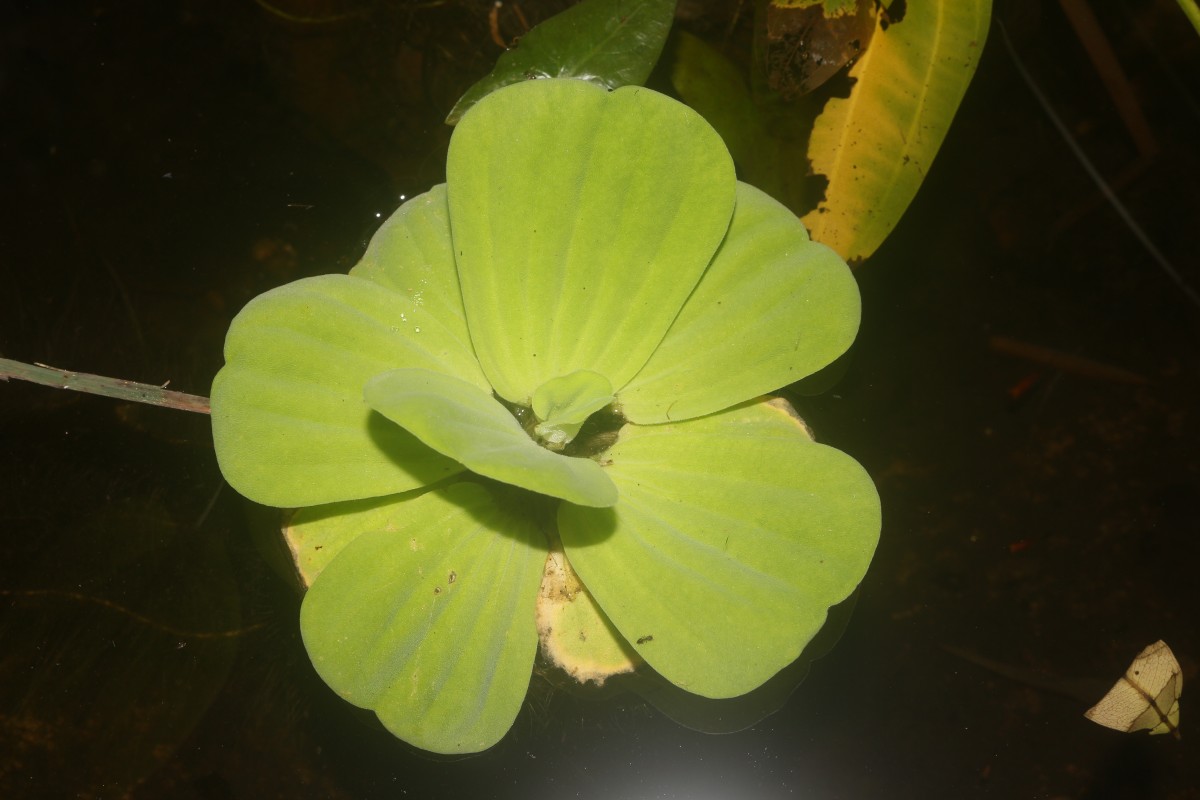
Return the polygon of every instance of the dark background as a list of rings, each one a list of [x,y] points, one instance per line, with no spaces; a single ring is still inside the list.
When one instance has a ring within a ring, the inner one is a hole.
[[[512,733],[484,755],[449,761],[414,752],[337,698],[313,674],[297,635],[298,597],[281,568],[271,515],[222,490],[205,417],[10,382],[0,384],[0,797],[255,798],[489,797],[554,798],[1200,797],[1200,764],[1185,693],[1181,740],[1111,732],[1082,718],[1142,647],[1165,638],[1194,682],[1200,643],[1197,620],[1200,310],[1166,277],[1096,190],[1030,94],[993,28],[974,83],[920,195],[891,239],[860,271],[865,321],[845,379],[830,393],[800,405],[820,439],[854,454],[875,476],[885,508],[882,542],[841,640],[775,715],[740,733],[712,737],[675,725],[634,695],[581,697],[536,679]],[[500,52],[488,29],[489,0],[256,4],[250,0],[6,3],[0,21],[0,356],[207,393],[230,318],[254,294],[304,275],[348,270],[383,216],[442,178],[448,107]],[[1171,0],[1094,4],[1157,140],[1154,154],[1141,155],[1057,4],[1028,1],[997,5],[1016,47],[1072,132],[1161,250],[1194,286],[1200,285],[1200,40]],[[1007,356],[988,344],[998,335],[1136,372],[1145,383],[1125,383],[1067,364]],[[685,2],[680,22],[704,34],[723,28],[732,4]],[[511,3],[496,16],[505,39],[523,30]],[[529,23],[564,6],[528,1]]]

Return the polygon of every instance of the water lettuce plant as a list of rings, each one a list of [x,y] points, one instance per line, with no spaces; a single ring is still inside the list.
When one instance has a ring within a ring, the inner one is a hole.
[[[764,395],[821,369],[847,349],[860,323],[857,286],[843,260],[808,237],[793,213],[737,178],[719,135],[694,110],[641,86],[610,91],[576,79],[545,79],[507,86],[482,99],[462,118],[450,142],[446,183],[404,204],[379,230],[351,274],[302,279],[253,299],[233,321],[212,393],[213,435],[220,465],[231,486],[253,501],[297,510],[287,536],[307,590],[300,615],[303,638],[318,673],[344,699],[375,712],[393,734],[424,749],[446,753],[485,750],[505,734],[523,703],[540,639],[575,642],[578,657],[619,662],[572,674],[595,681],[626,667],[651,668],[682,689],[713,699],[748,693],[792,661],[865,574],[880,531],[878,497],[866,472],[846,454],[816,442],[788,404]],[[548,596],[557,597],[559,614],[534,622]]]

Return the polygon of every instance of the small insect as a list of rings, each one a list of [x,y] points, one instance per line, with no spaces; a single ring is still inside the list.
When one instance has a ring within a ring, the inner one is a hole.
[[[638,638],[636,644],[641,645],[650,642],[652,642],[654,638],[653,635],[646,635]]]
[[[456,581],[457,577],[456,572],[451,571],[448,576],[448,584],[452,584]]]

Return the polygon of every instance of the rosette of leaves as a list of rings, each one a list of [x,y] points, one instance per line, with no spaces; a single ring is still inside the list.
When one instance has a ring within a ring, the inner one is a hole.
[[[259,503],[297,509],[289,537],[307,590],[300,615],[303,638],[318,673],[344,699],[375,712],[393,734],[421,748],[444,753],[482,751],[504,736],[522,705],[540,640],[535,615],[544,577],[568,564],[579,606],[580,647],[646,665],[682,689],[711,699],[744,695],[790,663],[863,576],[879,536],[879,500],[865,470],[839,450],[817,443],[786,404],[763,396],[825,366],[848,348],[860,323],[857,287],[846,265],[827,247],[811,242],[791,211],[737,179],[729,154],[712,127],[686,106],[640,86],[609,91],[579,80],[551,79],[515,84],[485,97],[463,117],[450,142],[446,183],[404,204],[379,230],[351,274],[302,279],[253,299],[232,323],[212,393],[213,433],[220,466],[233,488]]]

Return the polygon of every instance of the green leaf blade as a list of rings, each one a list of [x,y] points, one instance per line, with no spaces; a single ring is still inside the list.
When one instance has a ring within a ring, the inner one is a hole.
[[[725,241],[659,347],[636,377],[618,392],[620,406],[628,419],[639,424],[678,421],[713,413],[775,390],[818,371],[847,350],[858,331],[861,305],[857,285],[848,267],[828,247],[809,241],[802,225],[789,210],[759,190],[739,182],[737,206]]]
[[[862,579],[879,537],[879,500],[870,479],[857,463],[837,450],[814,443],[781,400],[749,405],[687,422],[647,427],[628,426],[609,453],[609,472],[622,497],[616,508],[597,510],[564,505],[559,510],[560,535],[571,564],[614,625],[657,672],[687,691],[713,698],[739,696],[757,687],[793,660],[824,623],[828,608],[846,598]]]
[[[377,411],[411,433],[434,450],[459,462],[478,474],[535,492],[548,495],[586,506],[603,507],[616,503],[616,490],[600,465],[588,459],[556,455],[533,442],[506,408],[489,395],[464,381],[427,370],[403,369],[386,372],[370,379],[363,390],[366,402]]]
[[[508,731],[524,700],[537,645],[534,609],[547,549],[544,537],[526,515],[514,514],[488,488],[464,481],[401,503],[402,513],[379,508],[388,518],[362,518],[364,532],[348,543],[320,574],[302,602],[301,632],[316,669],[332,688],[353,704],[374,710],[388,730],[417,747],[440,753],[475,753],[494,745]]]
[[[531,401],[532,410],[539,421],[534,432],[551,446],[560,447],[572,440],[589,416],[610,404],[614,398],[611,385],[602,375],[586,370],[579,370],[569,375],[553,379],[541,385],[533,394]]]
[[[456,104],[445,121],[455,125],[471,107],[488,94],[508,85],[533,78],[579,78],[592,81],[606,89],[644,84],[658,60],[673,21],[676,0],[585,0],[536,26],[520,39],[519,44],[501,55],[491,73],[472,86]]]
[[[454,372],[463,376],[480,375],[473,358],[473,351],[466,325],[452,244],[445,184],[439,184],[423,194],[409,199],[380,226],[373,236],[365,253],[349,275],[374,281],[407,297],[412,303],[437,319],[456,340],[456,352],[471,355],[470,363],[454,365]]]
[[[547,381],[583,368],[603,375],[615,387],[628,382],[658,344],[721,241],[733,210],[736,182],[730,157],[719,137],[694,111],[657,93],[629,86],[611,93],[577,80],[542,80],[514,85],[487,97],[460,123],[451,142],[447,170],[452,229],[468,323],[481,366],[500,397],[526,405],[534,391]]]
[[[238,492],[260,504],[293,507],[390,494],[414,489],[456,473],[462,468],[376,416],[362,401],[362,386],[369,377],[399,366],[453,371],[476,385],[487,385],[472,355],[441,321],[402,295],[367,280],[343,275],[328,275],[294,282],[253,299],[235,318],[226,337],[225,365],[214,380],[211,395],[214,444],[223,475]]]

